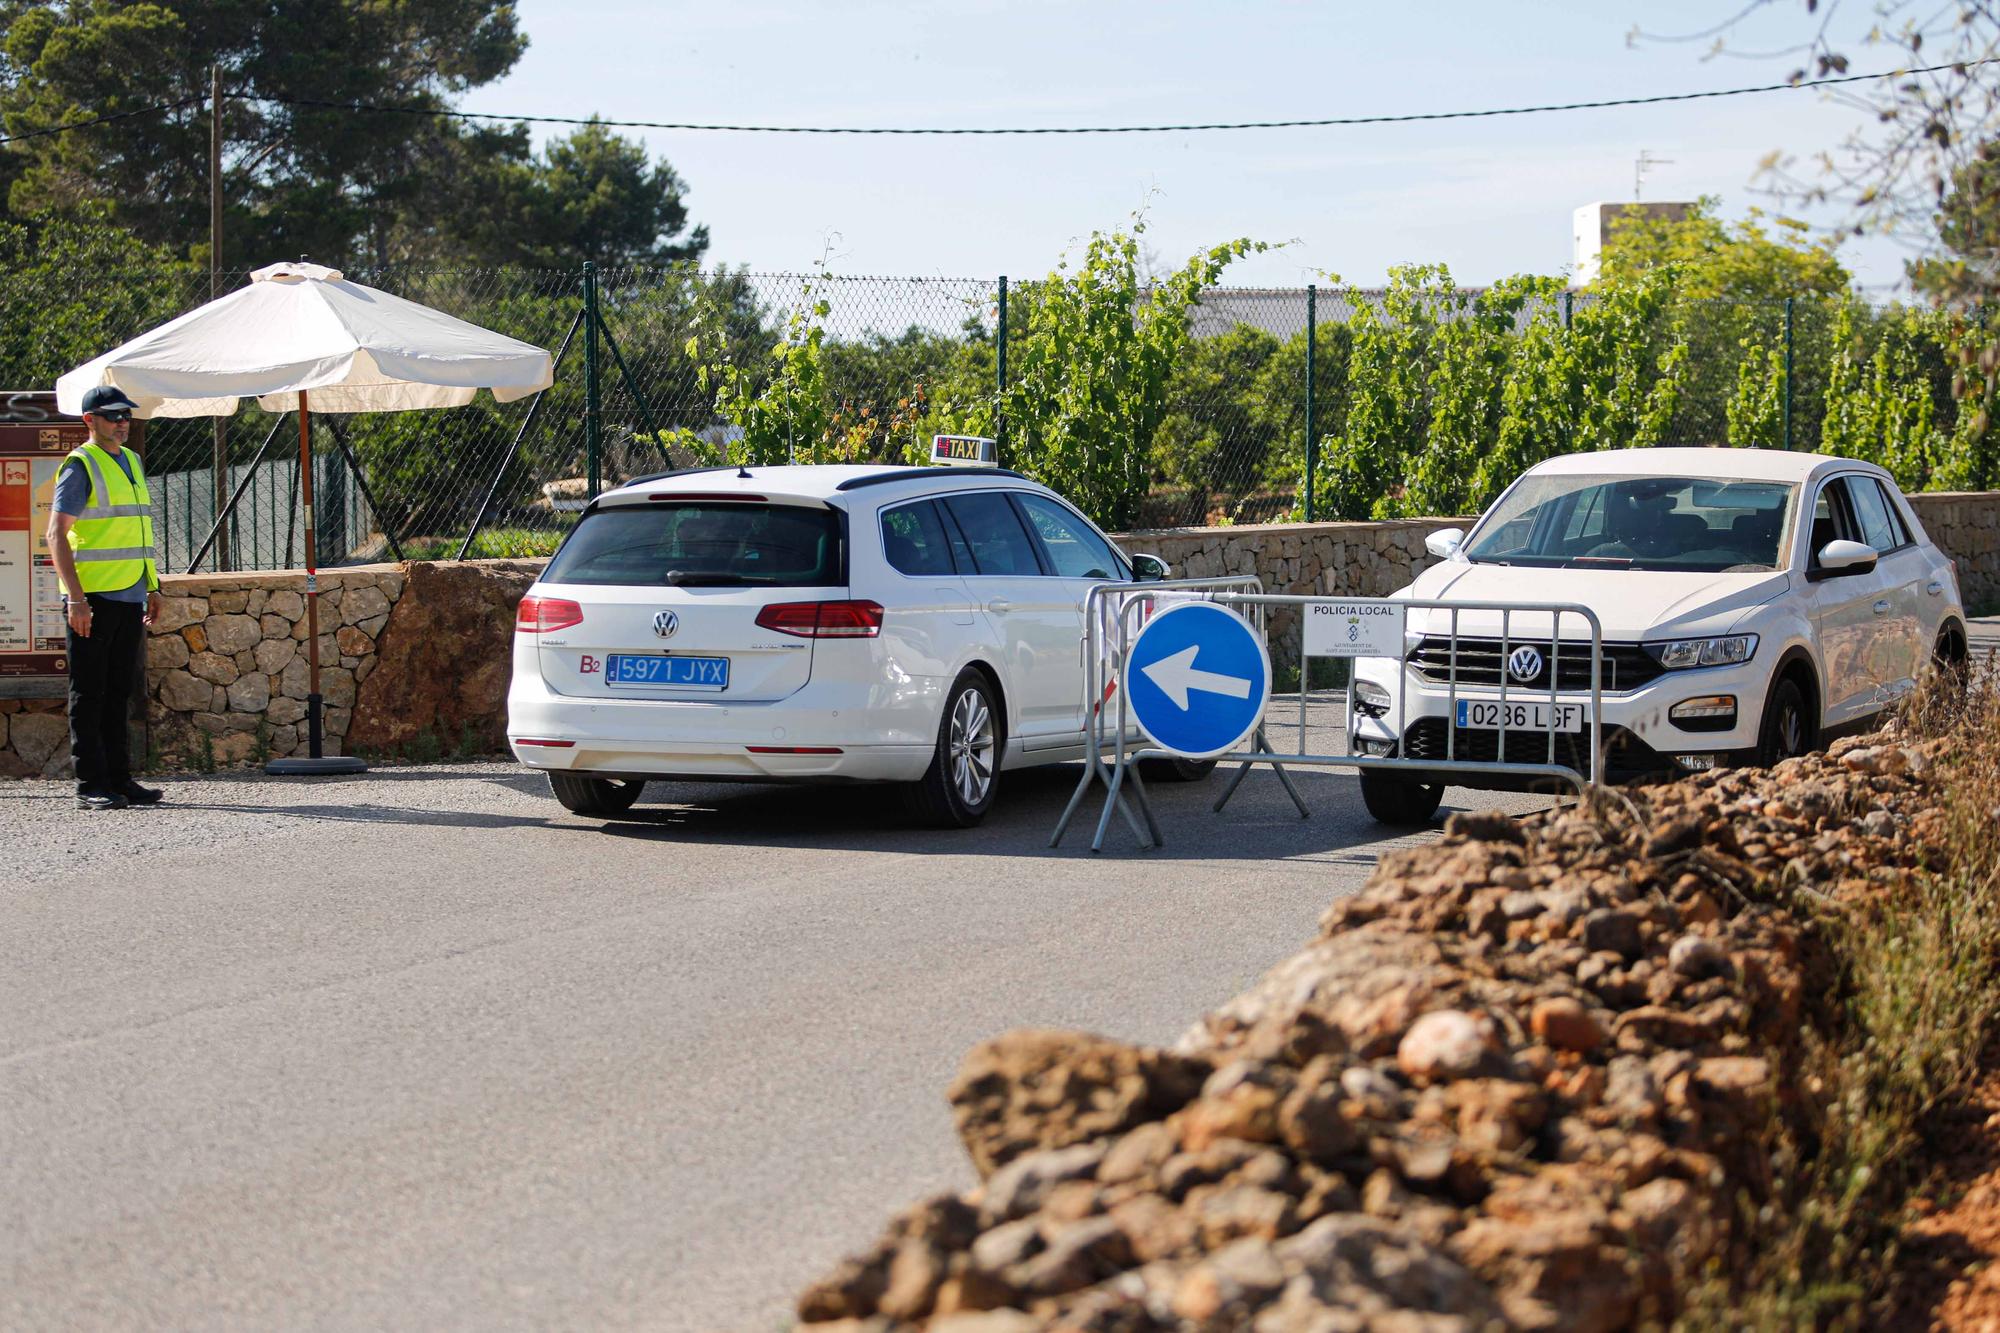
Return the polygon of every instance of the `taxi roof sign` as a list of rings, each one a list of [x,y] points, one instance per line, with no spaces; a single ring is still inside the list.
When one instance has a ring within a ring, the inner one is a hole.
[[[997,462],[997,445],[994,439],[985,437],[939,434],[934,437],[932,448],[932,462],[939,464],[962,466],[994,466]]]

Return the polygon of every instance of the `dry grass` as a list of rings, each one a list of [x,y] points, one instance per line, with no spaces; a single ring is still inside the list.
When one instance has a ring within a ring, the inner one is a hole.
[[[1899,1242],[1910,1200],[1921,1190],[1926,1129],[1940,1106],[1964,1095],[1976,1074],[1981,1044],[2000,1011],[2000,695],[1990,663],[1972,687],[1933,679],[1908,702],[1897,724],[1906,740],[1955,739],[1941,775],[1944,862],[1864,902],[1836,906],[1796,897],[1797,910],[1810,911],[1837,978],[1796,1077],[1802,1095],[1772,1128],[1778,1197],[1744,1215],[1737,1272],[1715,1272],[1679,1324],[1688,1329],[1876,1328],[1894,1285]]]

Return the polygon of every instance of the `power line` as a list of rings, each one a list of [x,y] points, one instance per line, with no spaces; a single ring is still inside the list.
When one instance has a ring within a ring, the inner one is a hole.
[[[581,126],[597,124],[608,128],[770,134],[934,136],[1065,135],[1140,134],[1354,126],[1501,117],[1694,101],[1830,86],[1954,70],[1991,63],[1999,57],[1866,74],[1838,76],[1726,89],[1493,109],[1305,119],[1120,126],[1040,127],[925,127],[789,126],[645,121],[488,113],[235,94],[240,100],[358,112],[439,116],[465,120],[496,120],[518,123]]]
[[[178,100],[141,108],[0,138],[0,144],[22,142],[127,119],[175,110],[204,101],[204,96],[193,96]]]
[[[1824,87],[1956,70],[1992,63],[2000,57],[1886,71],[1704,91],[1488,109],[1304,119],[1119,126],[1022,127],[932,127],[795,126],[650,121],[490,113],[225,92],[230,100],[358,113],[433,116],[453,119],[575,126],[600,125],[606,128],[768,134],[928,136],[1004,136],[1180,133],[1377,125],[1503,117],[1696,101]],[[176,110],[205,100],[199,96],[1,138],[0,145],[26,141],[141,116]]]

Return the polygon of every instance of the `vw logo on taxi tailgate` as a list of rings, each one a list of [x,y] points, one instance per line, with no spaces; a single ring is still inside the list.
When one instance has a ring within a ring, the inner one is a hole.
[[[678,614],[672,610],[660,610],[653,618],[653,627],[656,635],[663,638],[670,637],[678,630]]]
[[[1537,649],[1531,646],[1522,646],[1511,653],[1508,659],[1508,671],[1518,682],[1530,682],[1537,678],[1543,670],[1543,657]]]

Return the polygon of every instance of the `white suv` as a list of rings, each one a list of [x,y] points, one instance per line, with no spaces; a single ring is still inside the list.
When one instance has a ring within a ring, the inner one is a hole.
[[[976,824],[993,802],[1000,770],[1080,759],[1084,742],[1083,608],[1094,582],[1164,577],[1165,566],[1151,557],[1126,558],[1095,526],[1048,488],[998,468],[782,466],[695,470],[640,479],[595,499],[519,607],[509,701],[508,740],[521,762],[548,771],[554,794],[571,811],[605,817],[631,808],[647,779],[714,781],[862,780],[905,783],[919,813],[948,826]],[[1196,776],[1210,765],[1179,765],[1173,776]]]
[[[1745,448],[1629,449],[1565,456],[1537,465],[1512,484],[1470,531],[1433,534],[1431,552],[1446,558],[1394,596],[1431,602],[1578,603],[1597,613],[1603,632],[1602,719],[1607,779],[1744,762],[1767,764],[1809,750],[1839,731],[1860,729],[1910,689],[1928,662],[1962,663],[1967,644],[1954,565],[1931,543],[1890,476],[1873,465],[1831,457]],[[1450,610],[1409,610],[1404,659],[1358,659],[1350,697],[1350,736],[1361,754],[1458,760],[1542,763],[1553,761],[1589,774],[1589,628],[1581,616],[1567,616],[1554,636],[1550,615],[1511,614],[1504,659],[1500,612],[1459,610],[1457,655],[1452,656]],[[1388,823],[1424,823],[1437,808],[1445,784],[1495,789],[1528,785],[1515,775],[1375,771],[1360,779],[1369,811]],[[1499,687],[1504,673],[1509,687],[1504,756],[1500,752]]]

